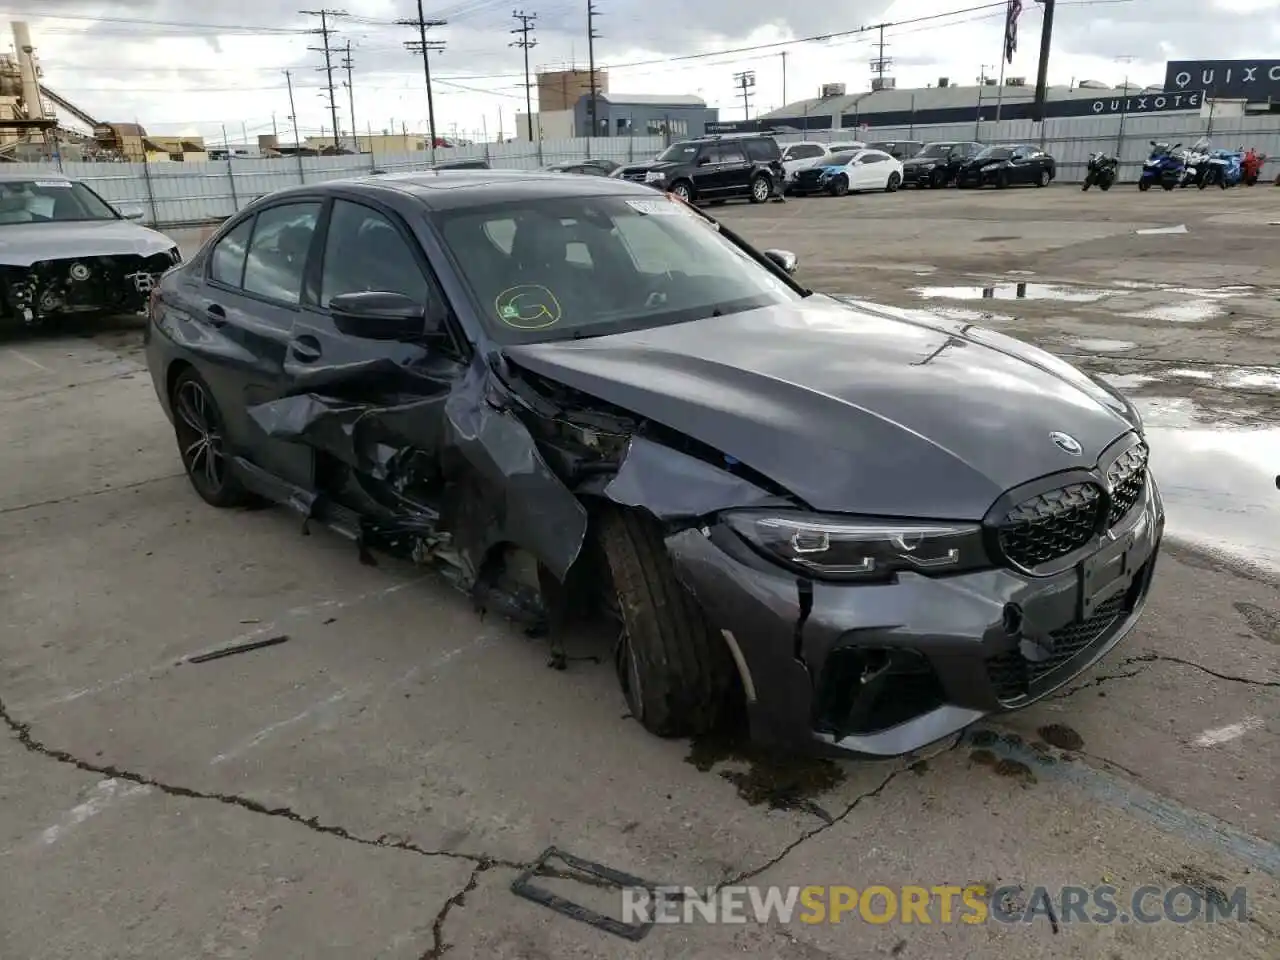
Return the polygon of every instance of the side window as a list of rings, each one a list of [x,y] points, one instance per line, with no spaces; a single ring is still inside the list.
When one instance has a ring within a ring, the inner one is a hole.
[[[296,304],[300,302],[303,276],[309,251],[321,209],[320,202],[304,202],[271,207],[259,212],[245,264],[243,287],[245,291],[285,303]]]
[[[719,155],[719,147],[713,144],[702,146],[695,160],[695,165],[700,166],[711,165],[720,162]]]
[[[752,161],[761,162],[769,162],[778,158],[779,152],[775,141],[762,140],[747,141],[747,155]]]
[[[428,295],[427,280],[407,240],[382,213],[359,204],[339,199],[334,202],[326,242],[321,276],[320,305],[326,307],[334,296],[353,292],[374,291],[399,293],[425,305]]]
[[[735,144],[724,144],[722,143],[719,148],[718,162],[723,163],[740,163],[745,162],[746,156],[741,145]]]
[[[212,280],[233,287],[240,288],[243,277],[247,249],[255,217],[250,216],[235,227],[217,242],[211,253],[209,275]]]

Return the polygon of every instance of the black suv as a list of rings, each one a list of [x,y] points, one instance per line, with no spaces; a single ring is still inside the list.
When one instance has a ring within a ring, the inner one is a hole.
[[[712,136],[674,143],[650,162],[623,166],[611,175],[630,181],[641,182],[672,193],[689,202],[716,202],[745,198],[756,204],[780,194],[784,178],[780,149],[772,136],[754,134],[737,136]]]

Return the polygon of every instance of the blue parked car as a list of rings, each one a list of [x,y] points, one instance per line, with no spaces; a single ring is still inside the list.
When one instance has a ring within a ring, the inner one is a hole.
[[[1147,191],[1154,184],[1159,184],[1164,190],[1173,190],[1183,175],[1184,160],[1179,151],[1182,145],[1179,143],[1170,148],[1166,142],[1157,142],[1153,140],[1151,153],[1143,168],[1138,184],[1139,191]]]
[[[1239,184],[1243,178],[1243,164],[1244,154],[1243,150],[1234,151],[1222,149],[1212,151],[1207,162],[1205,175],[1198,183],[1200,190],[1216,182],[1222,189]]]

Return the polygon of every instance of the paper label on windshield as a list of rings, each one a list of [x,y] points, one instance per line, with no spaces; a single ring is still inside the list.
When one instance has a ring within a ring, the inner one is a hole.
[[[65,188],[70,189],[73,184],[69,181],[44,181],[36,180],[33,184],[39,188]]]
[[[638,212],[647,215],[671,215],[675,216],[684,215],[690,213],[677,201],[661,199],[629,199],[625,203]]]

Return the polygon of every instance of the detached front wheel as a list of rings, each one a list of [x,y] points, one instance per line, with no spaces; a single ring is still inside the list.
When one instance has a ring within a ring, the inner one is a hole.
[[[724,640],[714,632],[693,597],[677,579],[656,521],[636,511],[611,510],[601,516],[600,538],[622,626],[616,661],[619,680],[633,716],[655,735],[669,737],[697,735],[713,728],[723,715],[734,676],[732,657]]]

